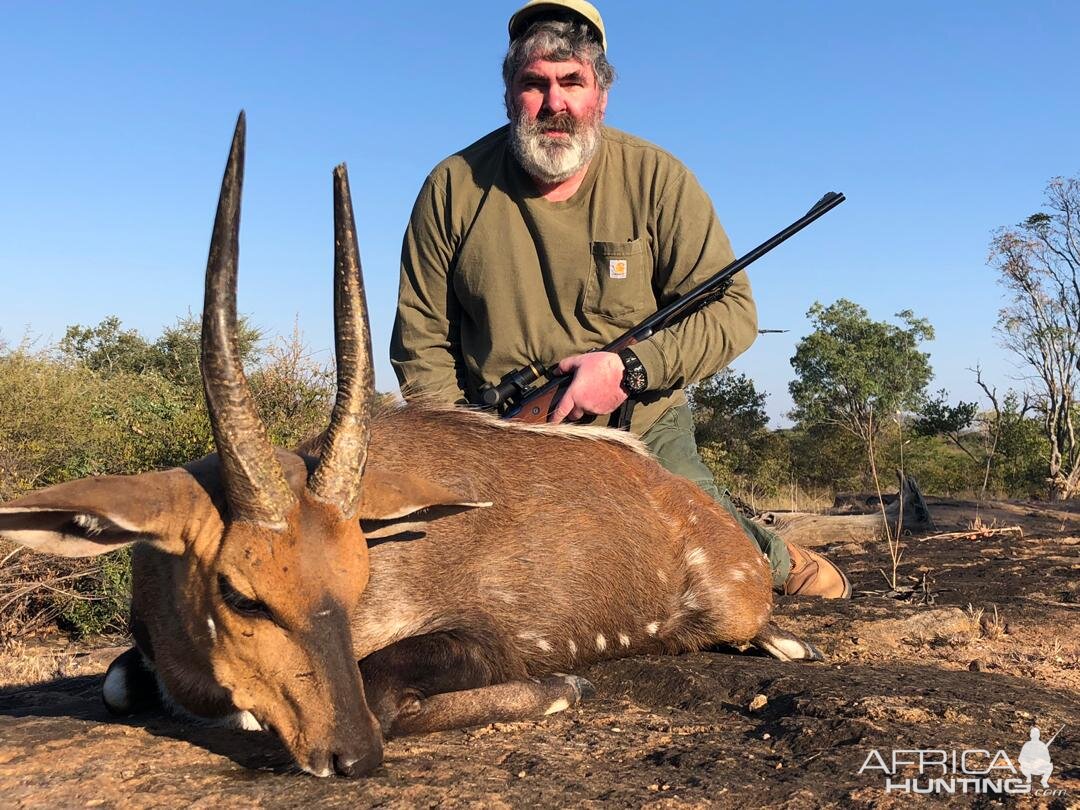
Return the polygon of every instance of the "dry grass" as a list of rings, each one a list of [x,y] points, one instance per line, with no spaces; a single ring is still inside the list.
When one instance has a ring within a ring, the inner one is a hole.
[[[774,511],[824,512],[832,508],[835,496],[832,492],[824,490],[809,490],[796,485],[771,496],[764,496],[736,491],[733,493],[759,512]]]
[[[53,649],[29,648],[20,640],[9,640],[0,644],[0,688],[38,684],[78,673],[80,667],[77,654]]]
[[[984,608],[976,608],[970,602],[966,610],[971,617],[973,626],[981,637],[993,641],[1001,640],[1007,635],[1005,619],[999,614],[997,605],[991,605],[992,612],[988,613]]]

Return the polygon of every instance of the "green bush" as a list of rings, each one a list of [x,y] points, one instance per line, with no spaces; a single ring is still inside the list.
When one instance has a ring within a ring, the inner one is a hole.
[[[126,632],[131,593],[131,557],[129,549],[125,548],[94,558],[94,564],[87,576],[77,579],[67,593],[58,595],[61,625],[75,638],[98,635],[108,632]]]

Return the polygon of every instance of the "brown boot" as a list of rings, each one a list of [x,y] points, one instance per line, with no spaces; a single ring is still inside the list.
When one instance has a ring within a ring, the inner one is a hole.
[[[822,555],[804,548],[789,541],[785,541],[792,563],[790,573],[783,587],[783,594],[790,595],[816,596],[831,599],[851,597],[851,585],[844,573],[835,565]]]

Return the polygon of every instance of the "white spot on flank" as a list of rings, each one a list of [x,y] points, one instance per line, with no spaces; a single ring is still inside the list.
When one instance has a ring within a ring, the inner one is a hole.
[[[747,575],[745,571],[741,568],[737,568],[732,570],[730,574],[730,579],[735,582],[742,581],[747,579]]]
[[[569,701],[565,698],[560,698],[555,701],[545,710],[544,714],[548,715],[565,710],[570,707]]]
[[[576,657],[578,649],[575,641],[571,639],[567,643],[568,649],[571,657]]]
[[[707,562],[707,558],[703,548],[697,547],[686,553],[686,561],[688,565],[694,566],[703,565]]]
[[[654,621],[645,626],[645,631],[649,636],[655,636],[659,630],[659,622]]]
[[[207,618],[207,626],[210,633],[211,641],[216,642],[217,637],[216,626],[212,618]]]
[[[668,580],[667,573],[663,570],[658,568],[657,573],[657,577],[660,582],[667,585]]]
[[[595,641],[597,651],[601,652],[605,651],[607,647],[607,643],[606,639],[603,634],[597,633]]]
[[[630,647],[631,640],[628,634],[622,632],[618,634],[618,641],[622,647],[626,648]]]
[[[682,602],[686,609],[691,610],[695,610],[699,608],[698,595],[694,588],[690,587],[682,594]]]
[[[709,589],[709,593],[712,599],[714,605],[722,606],[726,608],[729,607],[729,602],[731,595],[726,583],[721,581],[712,583]]]
[[[691,514],[686,521],[690,525],[694,525],[698,522],[698,518],[696,514]]]
[[[549,653],[552,649],[552,645],[540,634],[534,631],[524,631],[518,633],[517,637],[525,641],[533,642],[541,650]]]

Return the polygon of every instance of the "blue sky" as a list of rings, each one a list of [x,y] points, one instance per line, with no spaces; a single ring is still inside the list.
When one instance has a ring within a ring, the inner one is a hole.
[[[499,70],[512,3],[212,2],[7,2],[0,31],[0,75],[4,75],[0,148],[0,338],[15,344],[28,332],[44,343],[59,338],[69,323],[94,324],[112,313],[152,338],[186,311],[199,311],[210,225],[231,128],[240,107],[248,113],[248,155],[241,243],[240,308],[269,333],[289,333],[297,318],[313,350],[327,352],[331,340],[331,168],[342,160],[349,166],[371,312],[379,388],[396,387],[386,356],[395,301],[400,238],[418,187],[433,164],[504,122]],[[1080,4],[1072,2],[863,2],[653,3],[612,0],[601,5],[617,78],[606,122],[660,144],[687,163],[710,193],[737,252],[744,252],[796,217],[827,190],[843,190],[849,201],[756,265],[751,272],[763,327],[792,331],[763,337],[735,364],[767,392],[774,421],[791,407],[786,390],[795,342],[808,331],[805,312],[815,300],[854,299],[879,320],[907,307],[931,321],[938,335],[929,348],[938,386],[972,400],[978,393],[967,367],[980,363],[988,380],[1004,389],[1018,373],[992,333],[1001,296],[986,258],[991,232],[1037,211],[1048,178],[1080,173],[1080,105],[1077,101]]]

